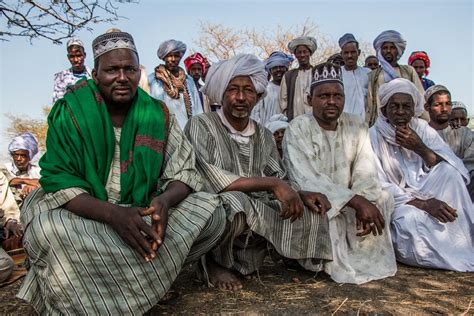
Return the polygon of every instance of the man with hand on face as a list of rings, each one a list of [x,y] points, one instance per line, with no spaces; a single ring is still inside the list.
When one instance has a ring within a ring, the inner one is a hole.
[[[26,228],[24,239],[30,268],[17,297],[32,303],[39,314],[143,314],[155,305],[170,287],[185,263],[195,260],[212,248],[225,228],[225,215],[217,197],[204,193],[189,194],[200,189],[202,180],[194,165],[194,153],[192,147],[180,129],[175,117],[162,102],[152,98],[138,87],[140,68],[138,54],[131,35],[124,32],[111,32],[99,36],[93,42],[94,61],[93,80],[81,80],[54,106],[48,118],[47,150],[40,161],[42,188],[33,192],[24,203],[21,219]]]
[[[466,107],[466,106],[463,102],[457,101],[453,101],[452,104],[452,110],[449,123],[452,128],[457,129],[455,128],[460,128],[461,126],[468,127],[469,121],[468,113]]]
[[[157,53],[158,57],[165,62],[155,68],[155,72],[149,75],[150,95],[154,98],[163,101],[175,116],[182,130],[189,119],[193,116],[203,113],[203,109],[196,86],[192,77],[186,74],[179,64],[187,48],[183,42],[171,39],[160,44]]]
[[[81,40],[77,39],[72,39],[67,42],[67,56],[69,61],[72,67],[54,75],[54,81],[53,104],[59,99],[63,97],[68,87],[73,85],[82,78],[91,79],[91,69],[84,65],[86,56],[84,45]]]
[[[259,101],[252,111],[251,117],[257,122],[265,126],[272,116],[280,113],[279,96],[282,79],[293,59],[291,56],[289,56],[282,52],[276,51],[271,54],[265,62],[265,68],[270,75],[272,80],[268,83],[266,96]]]
[[[313,271],[320,271],[322,260],[332,259],[326,213],[331,207],[324,195],[312,192],[296,191],[289,184],[272,135],[270,131],[249,118],[252,109],[264,95],[268,81],[263,62],[253,55],[243,54],[212,65],[207,76],[203,91],[210,99],[218,101],[223,106],[216,112],[208,113],[192,118],[184,130],[195,149],[198,168],[205,179],[205,191],[218,193],[226,209],[228,222],[228,228],[219,245],[207,255],[207,269],[210,283],[221,289],[237,290],[243,287],[238,274],[247,275],[257,271],[262,264],[270,245],[283,257],[297,260],[302,266]]]
[[[378,174],[384,188],[393,194],[395,201],[395,210],[392,216],[391,225],[392,237],[397,258],[400,262],[409,265],[458,271],[474,271],[474,208],[465,185],[469,180],[469,174],[462,162],[452,151],[433,128],[425,121],[417,118],[423,110],[423,96],[412,82],[401,77],[382,85],[378,91],[381,102],[380,112],[376,122],[370,131],[371,143],[377,157]]]
[[[311,56],[313,55],[317,48],[317,43],[315,37],[306,36],[296,38],[288,43],[288,50],[293,53],[298,61],[299,67],[286,72],[282,80],[279,99],[281,112],[287,116],[289,121],[301,114],[311,113],[311,107],[307,102],[307,89],[310,85],[313,71],[310,61]]]
[[[306,114],[294,119],[286,130],[283,145],[284,160],[291,180],[296,182],[303,190],[311,191],[317,190],[326,195],[332,206],[328,212],[329,226],[333,256],[333,261],[326,263],[323,268],[336,282],[361,284],[369,281],[392,276],[396,273],[396,263],[389,231],[386,227],[393,209],[393,199],[387,192],[383,191],[377,177],[374,154],[371,147],[366,124],[359,116],[343,112],[345,102],[343,82],[340,68],[330,63],[317,65],[307,101],[313,106],[313,114]]]
[[[346,33],[339,40],[339,45],[341,49],[341,54],[344,61],[344,65],[342,68],[342,77],[344,84],[344,93],[345,97],[344,112],[358,115],[365,121],[365,116],[366,108],[365,110],[368,82],[368,74],[370,70],[366,68],[357,66],[357,62],[361,52],[359,48],[359,44],[353,35],[354,34]]]

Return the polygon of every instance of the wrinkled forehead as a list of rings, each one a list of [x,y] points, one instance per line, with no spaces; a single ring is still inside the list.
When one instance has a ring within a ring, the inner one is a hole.
[[[238,76],[234,77],[230,80],[228,86],[226,87],[235,86],[239,86],[241,87],[250,86],[255,89],[255,86],[250,76],[246,76],[242,75],[243,76]]]
[[[409,103],[413,108],[415,104],[412,95],[411,95],[407,93],[399,92],[397,92],[390,96],[387,103],[385,106],[389,104],[405,104]]]

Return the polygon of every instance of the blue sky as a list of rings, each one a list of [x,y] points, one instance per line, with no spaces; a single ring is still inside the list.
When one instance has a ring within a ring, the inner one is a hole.
[[[467,0],[428,0],[328,1],[269,1],[265,0],[243,1],[230,0],[186,1],[162,1],[142,0],[137,4],[119,4],[118,14],[127,17],[112,25],[98,24],[93,32],[83,31],[77,35],[86,43],[86,64],[92,67],[93,62],[90,44],[95,37],[111,27],[117,27],[127,31],[133,35],[140,54],[140,61],[150,71],[160,63],[155,53],[161,41],[171,38],[182,40],[192,49],[196,47],[194,40],[198,37],[199,21],[206,21],[236,28],[247,27],[271,31],[277,24],[288,28],[302,23],[308,18],[315,22],[323,34],[335,41],[344,33],[351,32],[361,41],[371,42],[382,31],[389,29],[398,30],[409,43],[400,63],[406,63],[410,52],[416,50],[427,51],[431,59],[430,78],[437,83],[444,84],[452,91],[453,99],[462,101],[469,106],[470,115],[474,114],[473,69],[474,50],[473,33],[473,1]],[[34,40],[31,44],[28,40],[19,38],[0,43],[0,65],[1,69],[0,92],[0,131],[5,130],[7,122],[2,113],[9,113],[36,118],[42,118],[42,107],[52,102],[53,74],[69,67],[65,45],[55,45],[43,40]],[[7,140],[2,136],[0,149],[2,156]]]

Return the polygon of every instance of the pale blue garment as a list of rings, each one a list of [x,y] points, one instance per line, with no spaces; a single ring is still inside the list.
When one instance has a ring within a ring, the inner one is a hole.
[[[169,96],[165,91],[163,87],[163,83],[161,80],[157,80],[154,73],[151,73],[148,78],[150,86],[150,92],[151,96],[155,98],[164,102],[168,108],[175,116],[178,122],[181,129],[183,129],[186,124],[188,120],[183,94],[184,93],[180,93],[179,99],[174,99]],[[186,74],[187,87],[189,92],[192,108],[192,116],[195,116],[199,114],[203,113],[203,107],[200,101],[198,92],[194,83],[193,78]]]

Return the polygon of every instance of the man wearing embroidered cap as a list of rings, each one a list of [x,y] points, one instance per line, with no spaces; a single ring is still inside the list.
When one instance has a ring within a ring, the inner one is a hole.
[[[339,40],[339,45],[341,49],[341,54],[344,61],[344,65],[342,68],[341,66],[344,85],[345,103],[344,108],[344,112],[355,114],[360,116],[365,121],[365,108],[368,84],[368,74],[370,70],[364,67],[359,67],[357,63],[360,53],[359,44],[352,33],[345,33]]]
[[[18,296],[33,304],[39,314],[143,314],[153,307],[165,294],[185,263],[196,260],[212,248],[225,228],[225,215],[217,196],[204,193],[189,194],[200,189],[202,180],[194,165],[193,149],[179,127],[176,119],[163,102],[154,99],[138,87],[140,68],[138,53],[131,35],[124,32],[111,32],[99,36],[93,41],[94,67],[91,80],[81,80],[53,107],[48,118],[47,150],[41,159],[41,188],[32,192],[24,203],[21,219],[26,228],[24,238],[30,268]]]
[[[222,104],[221,108],[214,112],[193,117],[186,126],[185,132],[195,149],[198,168],[205,179],[205,191],[218,193],[226,209],[229,228],[222,238],[219,246],[208,254],[206,266],[210,283],[221,289],[237,290],[243,287],[238,275],[247,275],[255,272],[262,265],[269,245],[282,256],[296,260],[306,268],[315,271],[319,271],[321,259],[331,260],[331,253],[327,223],[324,214],[330,206],[325,197],[319,193],[295,191],[286,180],[286,174],[270,131],[249,118],[252,109],[264,94],[268,81],[263,62],[253,55],[242,54],[212,65],[208,73],[203,91],[209,98]]]
[[[423,110],[424,101],[423,96],[412,82],[403,78],[398,78],[381,85],[378,92],[381,106],[376,122],[369,132],[372,146],[377,158],[376,163],[382,186],[392,194],[395,200],[395,209],[391,218],[391,231],[397,260],[407,265],[461,271],[474,271],[474,208],[465,185],[470,179],[469,174],[463,163],[453,152],[432,127],[424,120],[417,118]]]
[[[292,57],[282,52],[276,51],[271,54],[265,62],[265,69],[272,77],[267,86],[267,95],[257,103],[252,112],[251,117],[257,122],[264,125],[268,122],[270,118],[281,111],[279,103],[280,88],[282,79],[293,59]]]
[[[288,43],[288,48],[290,52],[294,54],[298,62],[299,67],[286,72],[282,80],[279,99],[281,112],[287,116],[290,122],[296,116],[307,113],[311,113],[312,109],[310,105],[307,102],[307,93],[306,89],[310,86],[312,75],[312,67],[310,61],[311,56],[314,54],[317,48],[317,43],[315,37],[303,36],[294,39]]]
[[[399,32],[393,30],[389,30],[383,32],[377,36],[373,43],[374,48],[381,67],[373,71],[369,75],[369,79],[367,100],[366,113],[366,122],[371,126],[375,123],[380,105],[380,100],[377,93],[380,86],[385,83],[397,78],[404,78],[414,83],[421,94],[425,92],[418,75],[413,67],[409,65],[400,65],[398,62],[405,50],[407,44],[405,40]],[[427,114],[421,113],[424,119],[428,120],[429,118]]]
[[[91,70],[85,64],[86,52],[85,54],[84,45],[82,41],[74,38],[67,42],[67,55],[68,59],[71,64],[71,68],[69,68],[54,75],[54,81],[53,104],[59,99],[63,97],[68,87],[73,85],[79,80],[83,78],[91,79]]]
[[[389,194],[383,190],[378,180],[374,154],[371,148],[366,125],[360,116],[343,112],[345,102],[343,82],[340,68],[330,63],[325,63],[316,67],[308,98],[313,107],[313,113],[302,115],[294,119],[286,130],[283,145],[283,153],[290,179],[298,184],[302,190],[317,190],[326,195],[332,206],[327,214],[331,239],[333,260],[324,264],[324,269],[336,282],[361,284],[370,281],[392,276],[396,273],[396,263],[389,231],[386,226],[393,210],[393,200]]]
[[[188,119],[203,112],[203,108],[199,99],[199,95],[192,77],[186,74],[179,64],[187,49],[186,44],[177,40],[171,39],[160,44],[157,53],[158,57],[166,63],[156,66],[154,73],[150,74],[148,78],[151,91],[151,96],[164,102],[175,116],[181,128],[184,128]]]

